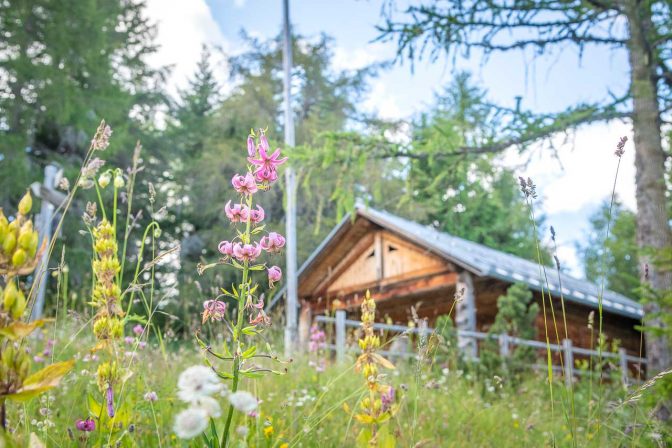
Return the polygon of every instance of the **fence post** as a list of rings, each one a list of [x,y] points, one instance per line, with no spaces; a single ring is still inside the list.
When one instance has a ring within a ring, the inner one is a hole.
[[[563,339],[563,344],[564,370],[565,382],[567,387],[571,387],[573,379],[573,363],[574,365],[572,343],[571,339]]]
[[[510,353],[509,339],[509,335],[507,333],[503,333],[501,334],[500,334],[498,339],[499,343],[500,357],[504,358],[508,357]]]
[[[335,326],[336,358],[338,363],[342,363],[345,358],[345,353],[346,331],[345,326],[346,314],[345,310],[337,310],[335,313],[335,319],[336,317]]]
[[[621,373],[621,377],[623,386],[627,387],[628,383],[629,372],[628,368],[627,353],[625,348],[618,348],[619,357],[619,361]]]

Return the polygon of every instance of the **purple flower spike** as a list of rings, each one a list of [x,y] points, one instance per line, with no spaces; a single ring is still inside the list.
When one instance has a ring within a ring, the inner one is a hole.
[[[111,385],[108,385],[107,392],[106,390],[107,411],[108,415],[110,418],[114,417],[115,413],[114,406],[114,397],[113,390]]]

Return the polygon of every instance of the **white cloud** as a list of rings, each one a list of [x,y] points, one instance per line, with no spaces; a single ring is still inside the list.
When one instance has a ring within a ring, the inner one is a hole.
[[[563,142],[564,136],[559,136],[553,140],[557,151],[557,160],[549,149],[534,148],[527,167],[520,166],[526,159],[520,156],[513,150],[506,151],[503,163],[516,169],[516,174],[532,178],[537,186],[541,199],[541,206],[546,213],[551,214],[566,212],[576,212],[587,207],[595,207],[611,195],[618,158],[614,154],[616,144],[621,136],[627,136],[629,140],[626,146],[626,152],[621,161],[616,190],[619,199],[629,208],[636,209],[634,152],[631,125],[616,121],[604,124],[597,124],[581,128],[570,142]]]
[[[404,118],[404,115],[398,103],[398,99],[390,92],[387,85],[382,80],[377,80],[372,83],[371,89],[363,105],[364,109],[377,114],[380,118],[387,119],[397,119]]]
[[[146,10],[147,16],[158,25],[157,43],[160,47],[157,52],[149,58],[148,62],[155,67],[164,66],[172,66],[172,72],[168,82],[168,91],[175,96],[178,88],[183,88],[196,69],[196,64],[200,57],[202,44],[220,47],[226,51],[229,46],[228,42],[217,25],[205,0],[191,0],[187,2],[180,0],[148,0]],[[220,82],[224,82],[227,77],[226,68],[221,60],[213,59],[214,68]],[[236,0],[235,5],[241,2]]]
[[[332,66],[337,70],[355,70],[360,69],[375,63],[387,60],[394,56],[394,52],[392,51],[394,47],[380,43],[369,44],[364,47],[360,47],[353,49],[349,49],[339,46],[335,47],[332,62]]]

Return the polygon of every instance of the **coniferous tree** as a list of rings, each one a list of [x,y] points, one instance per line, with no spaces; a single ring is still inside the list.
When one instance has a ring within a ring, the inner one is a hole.
[[[506,294],[499,297],[497,301],[498,311],[493,324],[487,332],[492,336],[504,334],[522,339],[534,340],[536,336],[536,320],[539,310],[539,306],[533,302],[533,295],[525,284],[517,283],[509,287]],[[489,339],[484,344],[481,356],[482,366],[490,374],[503,368],[514,377],[519,375],[533,365],[537,356],[534,348],[526,346],[517,346],[509,345],[509,355],[505,358],[500,356],[498,343],[496,339]]]
[[[67,167],[78,165],[101,118],[105,118],[114,129],[116,144],[108,150],[108,155],[119,149],[132,147],[141,130],[151,125],[155,105],[161,101],[161,94],[156,88],[161,79],[160,72],[152,69],[145,62],[146,56],[154,51],[154,28],[143,12],[144,2],[134,0],[117,0],[101,2],[96,0],[36,1],[13,1],[0,3],[0,52],[3,56],[0,60],[0,188],[5,193],[3,200],[13,197],[40,174],[40,169],[34,169],[37,162],[55,159]]]
[[[636,217],[635,213],[623,207],[620,202],[615,201],[611,214],[611,223],[609,219],[610,211],[610,201],[605,201],[601,206],[590,218],[591,229],[586,243],[577,245],[578,251],[581,255],[586,278],[599,285],[604,277],[605,287],[638,300],[640,283],[639,278],[638,253],[636,237]],[[608,226],[609,224],[609,238],[605,240]]]

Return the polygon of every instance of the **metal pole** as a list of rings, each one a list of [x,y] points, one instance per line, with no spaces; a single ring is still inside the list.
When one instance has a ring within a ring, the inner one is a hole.
[[[573,351],[573,344],[571,339],[563,339],[562,344],[564,352],[564,371],[565,381],[567,388],[571,387],[573,380],[573,366],[574,362]]]
[[[34,275],[37,283],[35,301],[31,314],[31,320],[35,320],[42,317],[44,307],[48,273],[48,249],[42,256]],[[50,245],[51,235],[51,227],[54,210],[54,206],[47,198],[42,197],[41,204],[41,209],[37,221],[37,229],[39,233],[39,247],[45,241]],[[47,191],[54,190],[57,174],[60,168],[50,164],[45,167],[45,175],[43,185]]]
[[[337,310],[335,313],[335,335],[336,357],[338,363],[342,363],[345,359],[346,341],[346,328],[345,330],[346,312],[343,310]]]
[[[294,170],[290,164],[286,170],[286,276],[286,317],[285,340],[285,353],[287,357],[293,353],[297,342],[297,314],[298,308],[297,285],[297,251],[296,228],[296,178]],[[292,60],[291,30],[289,18],[289,0],[283,0],[284,34],[283,64],[284,72],[284,114],[285,146],[290,147],[295,146],[294,123],[291,104],[291,82]]]

